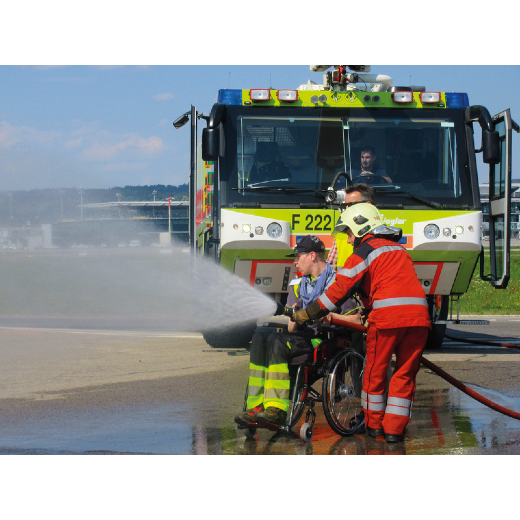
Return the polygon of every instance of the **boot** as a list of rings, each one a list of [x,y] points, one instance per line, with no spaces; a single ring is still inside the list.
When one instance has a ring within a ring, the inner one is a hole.
[[[405,435],[387,434],[385,434],[385,439],[387,443],[400,443],[405,441]]]
[[[258,422],[257,418],[257,414],[263,411],[264,409],[262,405],[245,411],[235,416],[235,422],[240,425],[246,426],[250,424],[254,424]]]
[[[272,407],[268,407],[265,411],[259,412],[256,416],[258,421],[264,421],[280,426],[284,426],[286,422],[287,418],[287,412],[284,411],[278,408]]]
[[[379,436],[383,436],[384,434],[384,430],[382,429],[374,429],[367,427],[366,430],[371,437],[375,438]]]

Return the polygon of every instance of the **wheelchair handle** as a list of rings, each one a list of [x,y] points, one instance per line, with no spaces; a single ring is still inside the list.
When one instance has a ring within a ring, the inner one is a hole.
[[[335,315],[331,316],[331,323],[335,325],[354,330],[366,333],[367,329],[365,326],[351,322],[340,316],[333,316]]]

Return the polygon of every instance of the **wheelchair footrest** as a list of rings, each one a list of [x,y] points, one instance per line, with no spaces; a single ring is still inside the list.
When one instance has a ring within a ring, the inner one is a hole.
[[[238,429],[258,428],[267,429],[272,431],[287,430],[288,428],[287,424],[282,425],[278,425],[267,421],[261,421],[257,423],[252,422],[245,425],[237,425]]]

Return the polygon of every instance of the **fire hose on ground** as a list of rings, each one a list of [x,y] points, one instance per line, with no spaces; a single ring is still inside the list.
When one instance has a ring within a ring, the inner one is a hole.
[[[495,342],[491,341],[475,340],[458,338],[445,334],[445,337],[451,340],[466,343],[481,345],[495,346],[509,348],[520,348],[520,344],[504,343]]]
[[[470,388],[460,381],[456,379],[434,364],[423,356],[420,357],[421,363],[432,371],[464,393],[468,395],[482,404],[496,411],[512,418],[519,419],[520,421],[520,413],[511,410],[497,404],[481,395]],[[366,333],[367,327],[347,321],[343,318],[336,316],[332,316],[332,324],[345,327],[354,330]],[[495,345],[511,348],[519,348],[520,345],[496,343]],[[491,344],[487,342],[484,344]]]

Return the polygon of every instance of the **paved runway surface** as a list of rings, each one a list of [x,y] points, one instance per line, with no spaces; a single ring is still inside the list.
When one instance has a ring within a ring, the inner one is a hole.
[[[241,348],[211,349],[199,334],[141,331],[126,327],[121,330],[70,327],[63,319],[57,327],[56,319],[1,317],[0,322],[0,342],[3,360],[0,369],[0,454],[89,454],[93,453],[192,454],[475,454],[520,454],[520,422],[489,409],[462,393],[424,367],[420,370],[413,414],[405,443],[392,446],[364,435],[341,438],[327,426],[320,405],[312,443],[305,443],[296,436],[280,436],[266,430],[259,430],[254,441],[249,441],[233,422],[234,415],[241,409],[247,376],[248,352]],[[440,350],[427,352],[426,357],[455,377],[482,388],[473,388],[505,407],[520,411],[520,350],[472,345],[447,340]],[[518,335],[519,317],[492,317],[488,326],[449,326],[449,333],[456,337],[520,342]],[[70,324],[87,323],[70,317]]]

